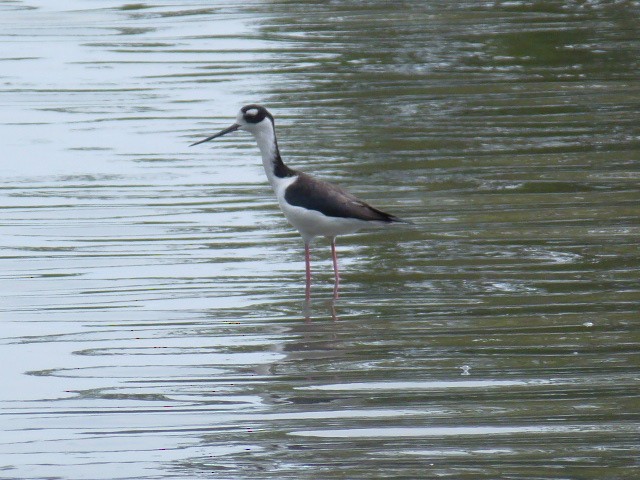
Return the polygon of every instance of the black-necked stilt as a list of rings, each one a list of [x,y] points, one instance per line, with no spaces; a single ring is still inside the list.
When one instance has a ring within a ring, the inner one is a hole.
[[[351,233],[369,225],[381,225],[397,223],[412,223],[376,209],[337,186],[288,167],[281,158],[276,138],[274,118],[267,109],[259,105],[248,105],[241,108],[233,125],[211,136],[192,144],[197,145],[238,130],[244,130],[250,132],[256,140],[261,153],[264,167],[267,177],[274,190],[280,206],[289,223],[297,229],[303,238],[305,247],[306,285],[306,295],[309,300],[311,280],[310,257],[310,243],[315,236],[322,236],[330,238],[335,279],[334,294],[337,297],[340,278],[335,243],[336,236]]]

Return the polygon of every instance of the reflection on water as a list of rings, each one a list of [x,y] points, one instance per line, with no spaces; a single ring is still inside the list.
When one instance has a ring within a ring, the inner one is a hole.
[[[37,0],[0,5],[2,132],[0,254],[3,384],[0,395],[4,432],[0,439],[1,478],[417,478],[632,478],[638,467],[638,313],[640,133],[637,122],[640,13],[637,2],[401,2],[254,2],[239,4],[200,1],[148,4],[76,0],[66,5]],[[314,251],[314,297],[305,309],[303,246],[279,213],[250,136],[225,137],[214,149],[188,149],[188,143],[226,123],[242,103],[265,102],[277,117],[282,155],[291,165],[336,182],[375,205],[416,221],[418,228],[364,232],[339,239],[342,280],[339,300],[332,301],[333,278],[329,245],[319,241]]]

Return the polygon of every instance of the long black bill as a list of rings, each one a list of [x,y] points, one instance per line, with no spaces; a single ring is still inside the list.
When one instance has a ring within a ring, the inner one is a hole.
[[[229,127],[213,135],[202,140],[196,142],[190,145],[190,146],[194,146],[214,139],[237,130],[240,128],[240,124],[234,124]]]

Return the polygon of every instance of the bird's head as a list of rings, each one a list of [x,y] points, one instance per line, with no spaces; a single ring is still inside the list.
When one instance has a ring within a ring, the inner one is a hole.
[[[236,118],[236,122],[229,127],[211,136],[192,144],[191,146],[206,142],[222,136],[237,130],[244,130],[250,132],[256,137],[263,135],[274,136],[274,119],[270,112],[263,106],[254,104],[250,104],[242,107],[238,113]]]

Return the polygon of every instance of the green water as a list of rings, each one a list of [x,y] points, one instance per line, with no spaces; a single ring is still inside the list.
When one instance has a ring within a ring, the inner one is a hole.
[[[265,479],[385,478],[522,479],[629,479],[639,476],[640,230],[640,5],[636,2],[253,2],[184,1],[129,4],[108,0],[58,3],[35,0],[0,4],[0,129],[3,147],[0,194],[0,357],[4,366],[0,394],[0,478],[128,479],[175,478]],[[304,304],[303,244],[282,216],[267,184],[253,138],[240,132],[195,148],[187,145],[232,123],[240,105],[261,102],[275,114],[283,158],[292,166],[340,184],[372,204],[416,223],[416,228],[365,231],[338,240],[342,280],[339,300],[332,300],[333,278],[329,245],[320,239],[313,249],[314,283],[310,306]]]

